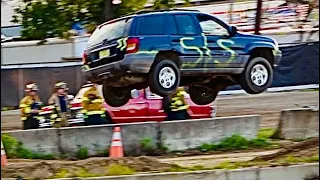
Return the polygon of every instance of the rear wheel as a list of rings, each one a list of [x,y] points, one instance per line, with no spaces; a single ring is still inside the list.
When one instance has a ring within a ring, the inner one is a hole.
[[[164,96],[172,94],[178,87],[180,83],[180,71],[178,67],[173,61],[169,60],[163,60],[161,61],[156,63],[153,67],[149,75],[149,82],[150,90],[155,93],[161,96]]]
[[[124,105],[130,100],[131,96],[130,89],[128,88],[122,87],[122,88],[106,86],[107,85],[103,85],[103,95],[106,103],[111,106],[114,107],[119,107]]]
[[[251,59],[243,73],[240,76],[240,81],[239,83],[241,86],[247,93],[252,94],[256,94],[260,93],[264,91],[269,87],[271,86],[273,78],[273,69],[269,61],[262,57],[258,57]]]
[[[217,96],[219,91],[206,86],[202,86],[198,85],[197,86],[193,86],[189,87],[189,91],[190,97],[193,102],[198,105],[206,105],[211,103],[215,100]]]

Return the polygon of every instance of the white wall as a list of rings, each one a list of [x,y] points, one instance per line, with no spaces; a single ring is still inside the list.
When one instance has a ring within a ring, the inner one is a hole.
[[[57,62],[61,62],[63,58],[81,58],[87,42],[89,37],[76,37],[69,40],[55,39],[48,39],[48,42],[43,45],[37,45],[38,41],[31,41],[13,42],[1,43],[1,65],[19,64],[38,63]]]

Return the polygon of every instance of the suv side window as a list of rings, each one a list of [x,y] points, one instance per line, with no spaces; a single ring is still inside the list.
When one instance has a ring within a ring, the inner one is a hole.
[[[215,21],[214,22],[213,18],[207,15],[198,15],[197,17],[199,21],[200,26],[202,30],[202,34],[203,33],[206,35],[226,36],[230,35],[229,34],[228,30],[224,27]]]
[[[175,19],[178,29],[178,34],[181,35],[196,35],[197,33],[195,24],[191,16],[190,15],[186,15],[182,14],[184,15],[175,15]]]
[[[164,23],[165,23],[164,16],[160,15],[154,15],[150,16],[147,16],[139,18],[138,23],[138,35],[165,35],[165,27],[166,27]]]
[[[174,35],[178,34],[177,25],[175,22],[174,17],[171,15],[168,16],[168,21],[169,27],[168,25],[169,30],[169,34]]]

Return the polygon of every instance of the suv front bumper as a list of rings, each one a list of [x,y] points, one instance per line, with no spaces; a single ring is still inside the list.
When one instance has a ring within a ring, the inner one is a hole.
[[[274,66],[277,66],[280,62],[282,58],[282,52],[279,50],[273,50],[274,60]]]

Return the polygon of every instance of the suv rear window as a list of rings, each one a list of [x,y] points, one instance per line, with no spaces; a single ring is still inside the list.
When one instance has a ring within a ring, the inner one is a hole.
[[[154,15],[152,16],[148,16],[139,18],[138,35],[164,35],[165,33],[164,16],[160,15]]]
[[[88,43],[88,47],[90,47],[99,43],[103,41],[104,40],[112,40],[124,37],[125,36],[127,36],[131,22],[132,22],[132,18],[128,19],[125,19],[110,23],[100,26],[102,27],[97,27],[89,39]]]

